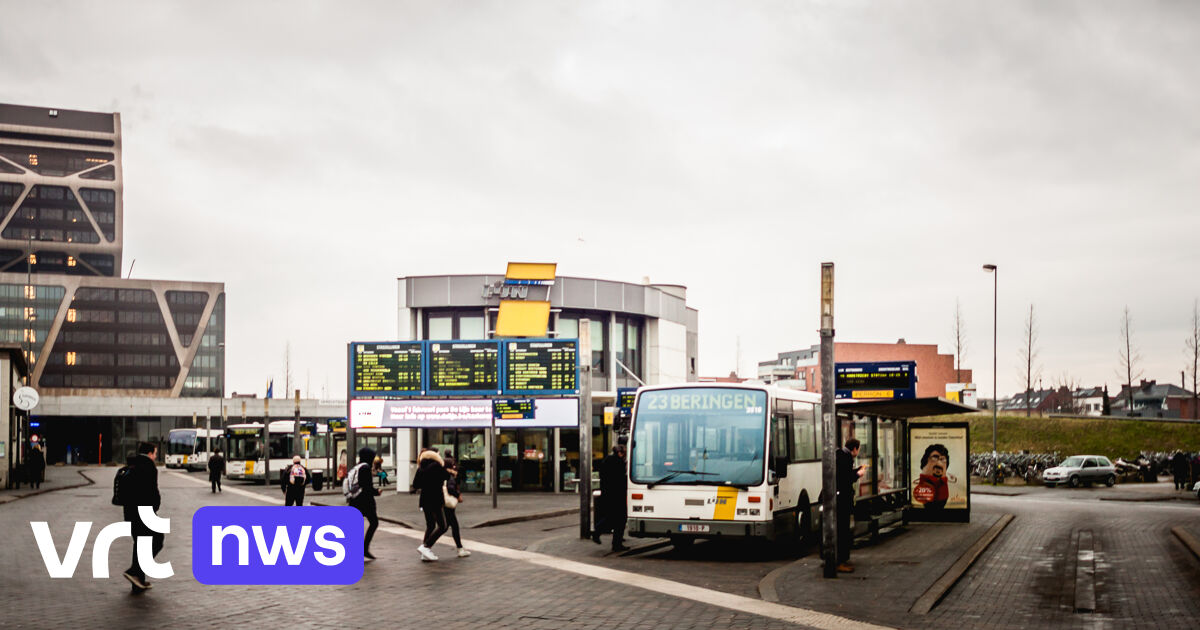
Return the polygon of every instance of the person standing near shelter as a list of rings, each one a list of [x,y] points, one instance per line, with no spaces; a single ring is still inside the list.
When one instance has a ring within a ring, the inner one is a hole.
[[[281,487],[285,497],[285,506],[303,506],[306,484],[311,477],[308,470],[302,463],[300,455],[295,455],[290,466],[281,471]]]
[[[435,450],[430,449],[421,453],[418,460],[418,468],[411,485],[420,492],[419,505],[424,514],[426,525],[425,535],[421,546],[417,550],[423,561],[437,561],[437,557],[431,550],[437,539],[447,531],[446,517],[444,512],[445,500],[444,488],[449,476],[446,470],[444,461]]]
[[[29,480],[31,487],[37,489],[43,481],[46,465],[44,454],[40,446],[35,445],[30,452],[28,467]]]
[[[1188,489],[1187,480],[1190,466],[1189,461],[1189,457],[1181,451],[1177,450],[1171,459],[1171,467],[1175,486],[1175,490]]]
[[[470,552],[463,547],[461,540],[460,526],[456,516],[456,506],[463,501],[457,482],[457,464],[450,450],[446,450],[443,456],[444,466],[447,473],[444,512],[447,524],[450,530],[457,549],[457,554],[459,558],[469,556]],[[452,502],[454,506],[450,507]]]
[[[859,440],[851,438],[836,453],[837,545],[837,572],[852,573],[854,568],[850,561],[850,554],[853,538],[851,526],[851,518],[854,502],[855,484],[865,473],[865,466],[854,467],[861,445]]]
[[[209,460],[207,467],[208,467],[209,478],[211,486],[211,493],[221,492],[221,478],[225,471],[225,459],[222,455],[221,451],[217,449]]]
[[[627,493],[627,480],[625,462],[626,446],[621,442],[612,448],[612,454],[603,459],[600,468],[601,514],[592,536],[593,543],[601,544],[600,535],[611,531],[613,536],[612,543],[612,551],[623,551],[629,549],[623,543],[627,517],[626,497]]]
[[[124,520],[130,522],[133,545],[132,564],[122,575],[132,584],[132,593],[137,594],[143,592],[151,587],[141,566],[137,550],[138,537],[152,537],[152,557],[156,556],[164,546],[165,535],[150,529],[142,520],[138,512],[139,506],[149,506],[157,514],[161,503],[161,497],[158,486],[156,462],[157,448],[153,443],[141,442],[138,446],[137,454],[130,458],[127,463],[129,470],[126,477],[121,483],[121,494]]]
[[[375,488],[372,482],[371,466],[375,453],[371,448],[364,447],[359,450],[359,462],[352,470],[348,471],[344,491],[349,504],[359,510],[368,521],[368,527],[364,536],[364,559],[371,560],[377,559],[368,549],[379,522],[375,497],[381,493]]]

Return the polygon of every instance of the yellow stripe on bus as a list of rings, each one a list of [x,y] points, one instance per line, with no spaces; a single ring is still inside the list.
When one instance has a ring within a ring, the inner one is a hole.
[[[735,487],[726,486],[722,486],[718,488],[713,520],[733,520],[735,515],[735,511],[739,489]]]

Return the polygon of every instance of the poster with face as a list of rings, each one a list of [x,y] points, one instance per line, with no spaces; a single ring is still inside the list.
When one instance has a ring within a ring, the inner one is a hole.
[[[911,507],[924,512],[934,512],[946,510],[967,510],[969,506],[968,499],[967,448],[968,429],[966,425],[954,426],[925,426],[914,424],[909,428],[910,461]]]

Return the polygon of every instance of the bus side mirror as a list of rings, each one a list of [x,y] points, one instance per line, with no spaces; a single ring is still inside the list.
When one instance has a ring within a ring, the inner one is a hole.
[[[781,456],[775,458],[774,461],[773,472],[777,478],[782,478],[787,476],[788,464],[788,458]]]

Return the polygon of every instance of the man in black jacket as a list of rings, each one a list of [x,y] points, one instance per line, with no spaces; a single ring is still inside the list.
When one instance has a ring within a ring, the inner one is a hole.
[[[140,564],[137,549],[137,541],[139,536],[152,538],[152,557],[156,556],[164,546],[165,535],[150,529],[142,520],[138,512],[138,506],[150,506],[156,514],[160,508],[161,500],[157,480],[157,471],[156,464],[157,446],[147,442],[140,442],[137,454],[126,462],[130,469],[128,476],[122,483],[123,512],[124,520],[130,522],[133,544],[132,565],[122,575],[133,584],[133,593],[139,593],[151,587]]]
[[[292,460],[292,464],[281,470],[280,480],[281,488],[285,496],[285,506],[303,506],[306,485],[311,477],[308,469],[302,463],[300,455],[295,455]]]
[[[854,502],[854,485],[865,472],[865,466],[854,467],[861,446],[860,441],[852,438],[846,441],[844,447],[836,451],[837,545],[837,571],[845,573],[854,572],[854,566],[849,562],[853,538],[851,527],[851,518]]]
[[[369,547],[379,523],[377,512],[376,497],[382,493],[372,485],[371,464],[375,456],[375,452],[366,446],[359,450],[359,464],[346,473],[357,475],[358,494],[348,500],[349,505],[358,509],[368,521],[368,527],[364,535],[364,560],[372,560],[376,558],[370,551]]]
[[[222,455],[221,451],[217,449],[210,459],[208,465],[208,470],[212,493],[221,492],[221,478],[225,471],[225,459]]]
[[[623,543],[627,517],[626,497],[627,493],[627,480],[625,462],[626,448],[624,444],[618,444],[612,448],[612,454],[603,459],[600,467],[601,511],[591,540],[600,545],[600,535],[611,531],[613,535],[612,544],[612,551],[623,551],[629,549]]]

